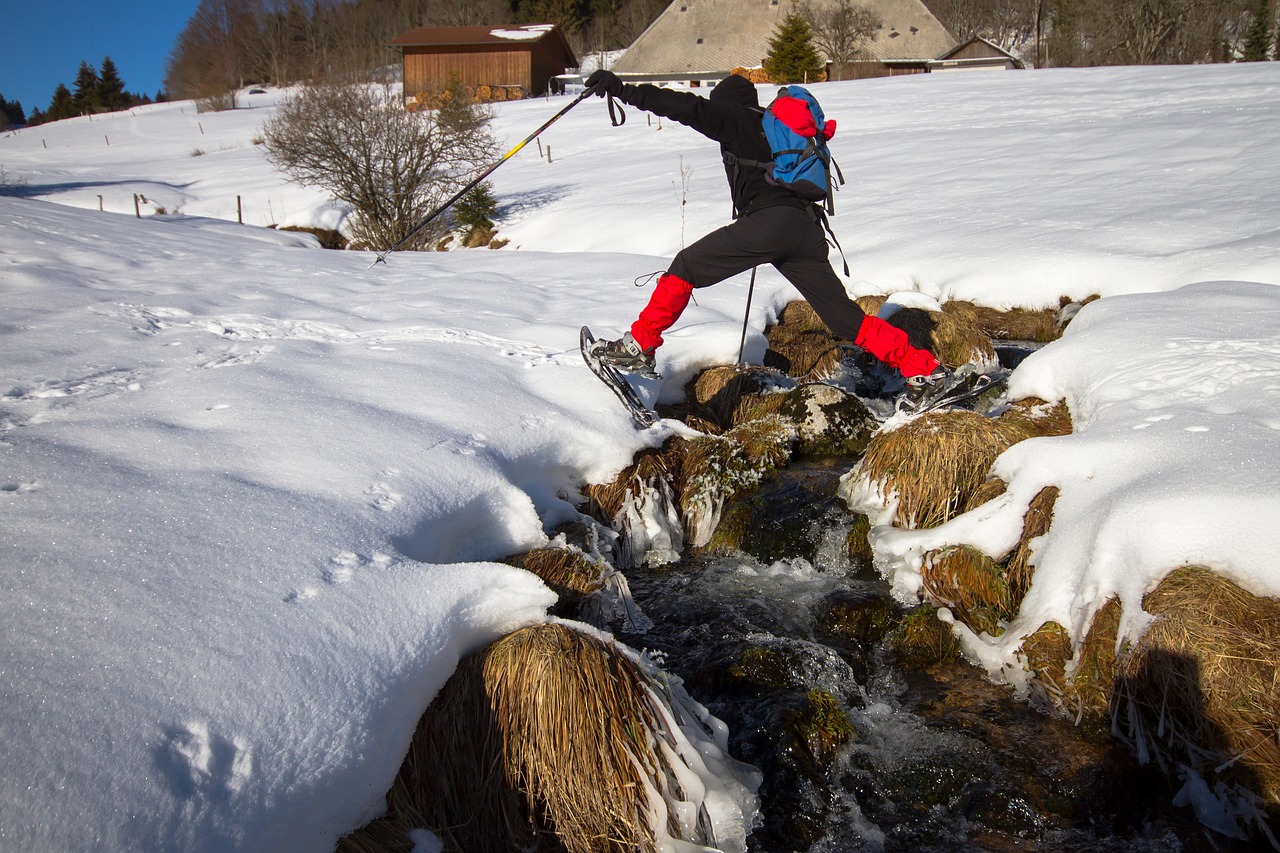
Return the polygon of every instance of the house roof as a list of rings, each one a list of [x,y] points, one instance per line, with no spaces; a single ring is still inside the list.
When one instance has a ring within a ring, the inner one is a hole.
[[[769,50],[769,42],[792,6],[785,0],[674,0],[613,66],[615,73],[644,74],[726,72],[736,67],[759,67]],[[884,26],[864,51],[870,59],[931,59],[954,47],[957,42],[919,0],[862,0],[864,4],[880,17]],[[814,0],[821,7],[832,0]]]
[[[1019,67],[1023,67],[1022,61],[1008,51],[997,44],[981,36],[974,36],[965,42],[957,45],[945,53],[937,57],[938,61],[949,60],[961,53],[973,45],[979,45],[985,47],[993,58],[1006,58],[1013,61]]]
[[[401,49],[408,47],[473,46],[477,45],[506,46],[535,43],[550,38],[559,42],[568,56],[576,62],[576,58],[561,29],[554,24],[532,24],[520,26],[422,27],[411,30],[391,40],[390,45]]]

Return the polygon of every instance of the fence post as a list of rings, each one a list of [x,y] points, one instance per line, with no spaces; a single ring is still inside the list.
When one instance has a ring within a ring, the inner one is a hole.
[[[134,193],[133,195],[135,207],[135,212],[136,218],[141,218],[139,198],[138,194]]]
[[[244,223],[244,208],[240,206],[240,196],[236,196],[236,222],[239,222],[242,226]]]

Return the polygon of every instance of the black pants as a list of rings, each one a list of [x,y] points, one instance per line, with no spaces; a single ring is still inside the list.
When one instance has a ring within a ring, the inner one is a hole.
[[[828,247],[821,224],[809,210],[777,205],[750,213],[703,237],[677,254],[667,271],[698,288],[710,286],[759,265],[771,264],[798,290],[832,332],[849,341],[855,341],[865,314],[850,297],[828,261]]]

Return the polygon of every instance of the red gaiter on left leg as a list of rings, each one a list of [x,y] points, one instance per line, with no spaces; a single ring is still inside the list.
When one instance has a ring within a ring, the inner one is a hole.
[[[673,325],[687,306],[693,289],[693,285],[670,273],[664,273],[660,278],[648,303],[631,327],[632,336],[640,347],[646,352],[652,351],[663,343],[661,333]]]
[[[896,368],[907,378],[931,373],[939,364],[936,358],[927,351],[913,347],[909,344],[906,332],[873,315],[868,315],[863,320],[856,339],[855,344],[891,366]]]

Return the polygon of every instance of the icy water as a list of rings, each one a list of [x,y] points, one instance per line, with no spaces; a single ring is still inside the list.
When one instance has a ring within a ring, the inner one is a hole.
[[[763,770],[762,819],[749,839],[749,849],[760,853],[862,851],[1230,851],[1247,849],[1202,829],[1188,810],[1171,806],[1175,792],[1161,772],[1138,766],[1127,749],[1103,732],[1040,712],[964,663],[914,666],[889,650],[886,634],[903,615],[872,568],[849,559],[846,537],[855,519],[834,497],[837,479],[849,465],[795,464],[749,499],[748,554],[692,556],[672,567],[632,569],[627,574],[636,602],[655,625],[643,635],[620,634],[621,640],[659,656],[667,670],[681,677],[690,693],[730,726],[732,753]],[[855,637],[839,629],[852,623],[860,629]]]

